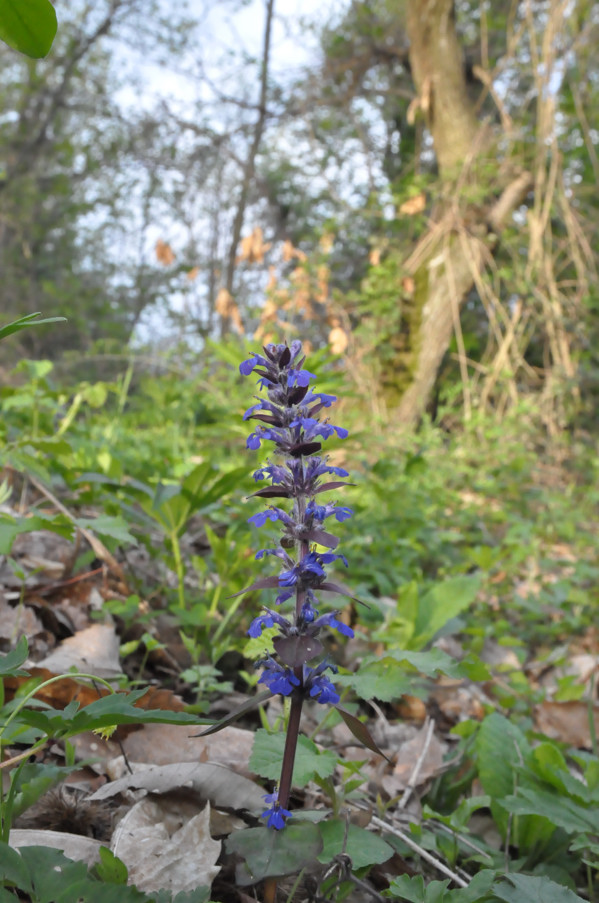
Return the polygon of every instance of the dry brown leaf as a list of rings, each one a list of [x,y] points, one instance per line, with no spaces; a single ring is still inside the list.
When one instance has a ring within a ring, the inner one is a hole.
[[[381,250],[378,248],[373,248],[369,254],[369,262],[371,266],[375,267],[380,264],[381,254]]]
[[[190,281],[194,281],[198,276],[200,272],[200,267],[196,266],[187,272],[186,276],[189,282]]]
[[[426,198],[423,192],[419,194],[409,198],[399,206],[399,211],[400,213],[412,216],[422,212],[426,206]]]
[[[169,266],[173,264],[176,258],[176,256],[170,245],[161,239],[158,239],[155,246],[155,251],[158,262],[164,266]]]
[[[421,786],[441,771],[443,767],[443,758],[448,746],[438,739],[436,735],[429,733],[429,727],[426,723],[412,739],[401,745],[394,770],[392,775],[384,775],[380,782],[392,798],[409,786]],[[416,763],[421,763],[414,779]]]
[[[172,893],[189,892],[200,886],[210,887],[220,868],[216,863],[221,851],[221,843],[212,839],[210,832],[210,808],[209,803],[201,813],[197,813],[197,807],[176,796],[172,798],[167,796],[154,799],[147,797],[135,804],[118,825],[111,844],[112,852],[125,863],[129,872],[129,882],[136,885],[140,890],[150,893],[164,888]]]
[[[139,730],[128,735],[123,742],[123,750],[130,761],[157,764],[168,764],[184,762],[215,762],[230,768],[241,774],[250,775],[249,763],[254,737],[253,732],[230,726],[226,727],[218,733],[204,737],[190,737],[192,732],[188,726],[161,724],[146,724]]]
[[[332,353],[337,354],[341,354],[348,348],[348,337],[344,330],[340,327],[336,327],[330,331],[328,336],[328,340]]]
[[[105,800],[128,789],[135,790],[144,789],[151,792],[165,793],[178,788],[191,785],[194,791],[205,800],[209,800],[212,806],[246,810],[258,815],[264,808],[264,790],[258,784],[222,765],[214,763],[181,762],[157,766],[148,766],[144,763],[132,763],[133,774],[127,773],[122,777],[99,788],[89,799],[94,800]]]
[[[302,251],[294,246],[290,240],[286,240],[283,244],[282,249],[282,256],[283,262],[288,262],[293,259],[297,259],[304,263],[308,256]]]
[[[535,708],[535,722],[537,730],[552,738],[577,748],[592,749],[592,743],[589,719],[589,708],[586,702],[578,701],[558,702],[546,701]],[[596,734],[599,734],[599,706],[595,705],[593,711],[594,727]]]
[[[37,663],[37,667],[51,671],[55,674],[67,673],[73,666],[79,671],[93,674],[104,679],[122,675],[122,671],[119,653],[120,644],[114,626],[109,624],[94,624],[66,639],[44,659]]]
[[[99,849],[102,845],[100,841],[80,835],[47,830],[21,829],[13,828],[10,833],[10,846],[16,849],[21,847],[38,846],[48,847],[60,850],[67,858],[84,862],[91,867],[100,861]]]
[[[240,242],[240,253],[237,258],[237,262],[242,261],[249,263],[263,263],[264,259],[264,254],[272,247],[272,243],[265,243],[263,239],[263,230],[258,226],[253,229],[251,234],[242,238]]]

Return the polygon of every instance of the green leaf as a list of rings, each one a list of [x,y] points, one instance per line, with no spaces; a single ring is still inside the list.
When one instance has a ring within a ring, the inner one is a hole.
[[[126,885],[128,877],[128,870],[125,864],[106,847],[101,846],[99,850],[100,862],[96,865],[94,870],[100,880],[108,883],[120,885]]]
[[[0,676],[23,676],[29,673],[19,668],[24,663],[28,656],[28,645],[26,637],[22,636],[19,640],[16,647],[7,654],[0,655]]]
[[[72,767],[40,763],[27,763],[21,767],[16,776],[14,785],[10,792],[14,794],[11,806],[11,814],[13,818],[17,817],[38,800],[45,792],[59,783],[73,771]]]
[[[305,786],[316,774],[321,778],[329,777],[333,772],[337,763],[337,756],[332,752],[327,750],[319,751],[315,743],[304,735],[299,735],[293,773],[293,784],[297,786]],[[253,747],[249,765],[251,770],[263,777],[277,780],[280,776],[285,740],[285,733],[272,734],[263,729],[259,729],[255,734]]]
[[[560,827],[568,833],[599,833],[599,813],[595,807],[587,809],[560,793],[531,788],[519,787],[516,794],[508,796],[502,800],[502,805],[513,814],[542,816],[549,819],[555,826]]]
[[[410,641],[410,647],[422,648],[427,643],[451,620],[471,605],[477,594],[480,584],[480,578],[476,576],[466,576],[460,575],[446,580],[437,584],[422,597],[418,601],[418,610],[414,627],[414,634]]]
[[[114,539],[119,543],[136,545],[138,540],[129,532],[127,522],[121,517],[104,514],[94,518],[78,518],[73,521],[79,528],[91,530],[99,535]]]
[[[27,315],[0,328],[0,340],[12,334],[31,326],[37,326],[57,322],[66,322],[66,318],[62,317],[47,318],[40,320],[36,319],[42,315],[38,312]],[[37,6],[38,0],[0,0],[0,38],[12,46],[14,46],[3,34],[6,25],[5,12],[6,7],[24,7],[29,3]],[[48,0],[39,0],[40,5],[44,5]],[[52,5],[48,2],[48,6]]]
[[[507,829],[508,817],[504,809],[497,809],[496,802],[504,799],[515,790],[515,767],[528,756],[529,749],[526,739],[518,727],[499,714],[493,713],[483,720],[478,731],[475,746],[478,758],[478,774],[483,790],[493,799],[492,812],[503,833]]]
[[[186,713],[150,709],[146,710],[135,707],[131,704],[145,694],[146,690],[137,690],[126,695],[117,693],[103,697],[78,710],[76,704],[71,703],[64,710],[44,709],[40,710],[25,708],[19,715],[21,721],[39,729],[51,736],[70,737],[82,732],[122,724],[165,723],[195,726],[211,722]]]
[[[505,877],[492,888],[495,897],[508,903],[585,903],[582,898],[569,889],[545,877],[512,874]]]
[[[375,663],[361,666],[356,673],[349,675],[337,676],[335,680],[341,686],[347,685],[351,686],[359,697],[366,700],[375,698],[385,702],[389,702],[410,691],[412,682],[406,674],[389,655]]]
[[[385,862],[394,854],[394,849],[377,835],[353,824],[346,825],[345,821],[338,819],[332,819],[321,823],[320,828],[323,844],[323,848],[318,858],[321,863],[327,863],[340,853],[346,853],[351,859],[353,868],[357,869]]]
[[[315,860],[322,848],[322,840],[318,825],[307,822],[295,824],[287,824],[285,828],[278,831],[272,828],[260,827],[239,831],[231,835],[226,843],[226,851],[237,853],[245,860],[238,868],[236,874],[237,882],[243,886],[254,883],[265,877],[281,876],[295,873]]]

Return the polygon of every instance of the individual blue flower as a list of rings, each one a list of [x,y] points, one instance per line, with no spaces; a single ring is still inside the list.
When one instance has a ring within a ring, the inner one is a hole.
[[[291,629],[291,624],[287,619],[270,609],[265,608],[263,613],[253,620],[248,631],[248,635],[253,638],[257,638],[261,636],[263,629],[273,627],[276,623],[284,634],[288,634]]]
[[[288,377],[287,384],[289,388],[296,386],[305,387],[309,385],[310,379],[316,378],[316,375],[306,370],[296,370],[290,369],[288,372]]]
[[[354,633],[353,629],[341,621],[338,620],[336,616],[340,613],[338,610],[333,612],[319,617],[313,622],[313,627],[321,629],[325,627],[330,627],[336,630],[343,635],[353,639]]]
[[[251,351],[251,358],[242,362],[239,366],[240,373],[245,376],[249,375],[254,369],[254,368],[259,365],[268,367],[268,361],[263,357]]]
[[[272,522],[276,522],[278,520],[287,525],[294,526],[294,521],[283,509],[273,506],[266,511],[258,513],[248,518],[248,522],[253,524],[257,527],[264,526],[268,519]]]
[[[334,504],[319,505],[312,499],[306,507],[306,518],[311,517],[318,521],[322,521],[334,514],[336,520],[340,522],[349,518],[353,515],[353,510],[348,507],[339,507]]]
[[[273,694],[280,694],[284,696],[290,695],[293,691],[294,687],[299,686],[300,682],[291,669],[278,664],[270,655],[263,663],[264,667],[264,671],[259,679],[258,683],[264,683]]]
[[[278,792],[270,794],[263,795],[265,802],[271,805],[264,811],[260,817],[267,818],[267,826],[279,830],[284,828],[286,819],[292,817],[292,813],[280,805],[278,801]]]

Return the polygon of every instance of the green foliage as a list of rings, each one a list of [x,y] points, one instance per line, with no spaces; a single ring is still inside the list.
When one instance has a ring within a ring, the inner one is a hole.
[[[10,46],[30,57],[36,58],[45,57],[51,48],[57,29],[57,22],[55,10],[50,0],[0,0],[0,38]]]
[[[319,750],[315,743],[303,734],[299,736],[293,774],[293,783],[297,786],[304,786],[316,776],[326,778],[332,774],[337,764],[337,756],[332,751],[324,750]],[[280,776],[286,735],[282,732],[276,733],[270,733],[263,729],[256,731],[250,762],[250,768],[256,773],[266,778],[277,780]]]

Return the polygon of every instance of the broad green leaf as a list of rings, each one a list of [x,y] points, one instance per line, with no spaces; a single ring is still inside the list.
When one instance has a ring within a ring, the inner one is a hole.
[[[366,700],[375,698],[385,702],[389,702],[410,691],[412,686],[412,681],[405,671],[390,656],[386,657],[373,664],[361,667],[356,673],[350,675],[336,676],[336,683],[342,686],[351,686],[359,697]]]
[[[321,863],[329,863],[337,854],[346,853],[352,861],[353,870],[385,862],[394,854],[394,849],[377,835],[353,824],[346,825],[346,822],[340,819],[332,819],[321,823],[320,828],[323,844],[323,848],[318,858]]]
[[[587,809],[573,801],[563,794],[533,788],[519,787],[516,794],[508,796],[502,800],[502,805],[510,812],[520,815],[535,815],[544,817],[550,820],[555,826],[560,827],[568,833],[599,833],[599,812],[595,806]]]
[[[137,544],[136,538],[129,532],[127,523],[122,517],[102,514],[95,518],[78,518],[73,521],[79,528],[91,530],[99,535],[114,539],[120,543],[135,545]]]
[[[236,853],[246,860],[238,867],[236,875],[237,882],[243,886],[254,883],[265,877],[281,876],[294,873],[315,860],[322,848],[322,841],[318,825],[305,822],[294,824],[288,822],[285,828],[278,831],[272,828],[260,827],[239,831],[231,835],[226,843],[226,851]]]
[[[494,885],[493,892],[495,897],[508,903],[585,903],[582,898],[569,889],[555,882],[544,876],[531,876],[519,874],[510,874]]]
[[[304,786],[312,779],[315,774],[322,778],[329,777],[333,772],[337,763],[337,756],[332,752],[327,750],[319,751],[315,743],[304,735],[299,735],[293,773],[293,784],[297,786]],[[253,747],[249,765],[251,770],[263,777],[278,780],[280,776],[285,742],[285,733],[272,734],[263,729],[259,729],[255,734]]]
[[[418,611],[414,628],[414,634],[410,641],[410,647],[415,648],[421,648],[427,643],[451,620],[471,605],[475,598],[480,586],[480,578],[476,576],[466,576],[460,575],[446,580],[437,584],[422,597],[418,601]]]
[[[39,729],[52,736],[70,737],[85,731],[96,730],[114,725],[125,724],[166,723],[195,726],[212,722],[186,713],[150,709],[146,710],[135,707],[131,704],[145,694],[146,690],[137,690],[126,695],[117,693],[105,696],[78,710],[76,703],[70,703],[64,710],[44,709],[40,710],[27,708],[18,715],[21,721]]]
[[[492,812],[503,833],[507,828],[508,816],[504,809],[498,809],[496,803],[514,792],[516,785],[515,769],[528,755],[529,749],[526,739],[518,727],[499,714],[491,713],[481,724],[477,734],[475,747],[478,759],[478,774],[483,789],[492,799]]]

